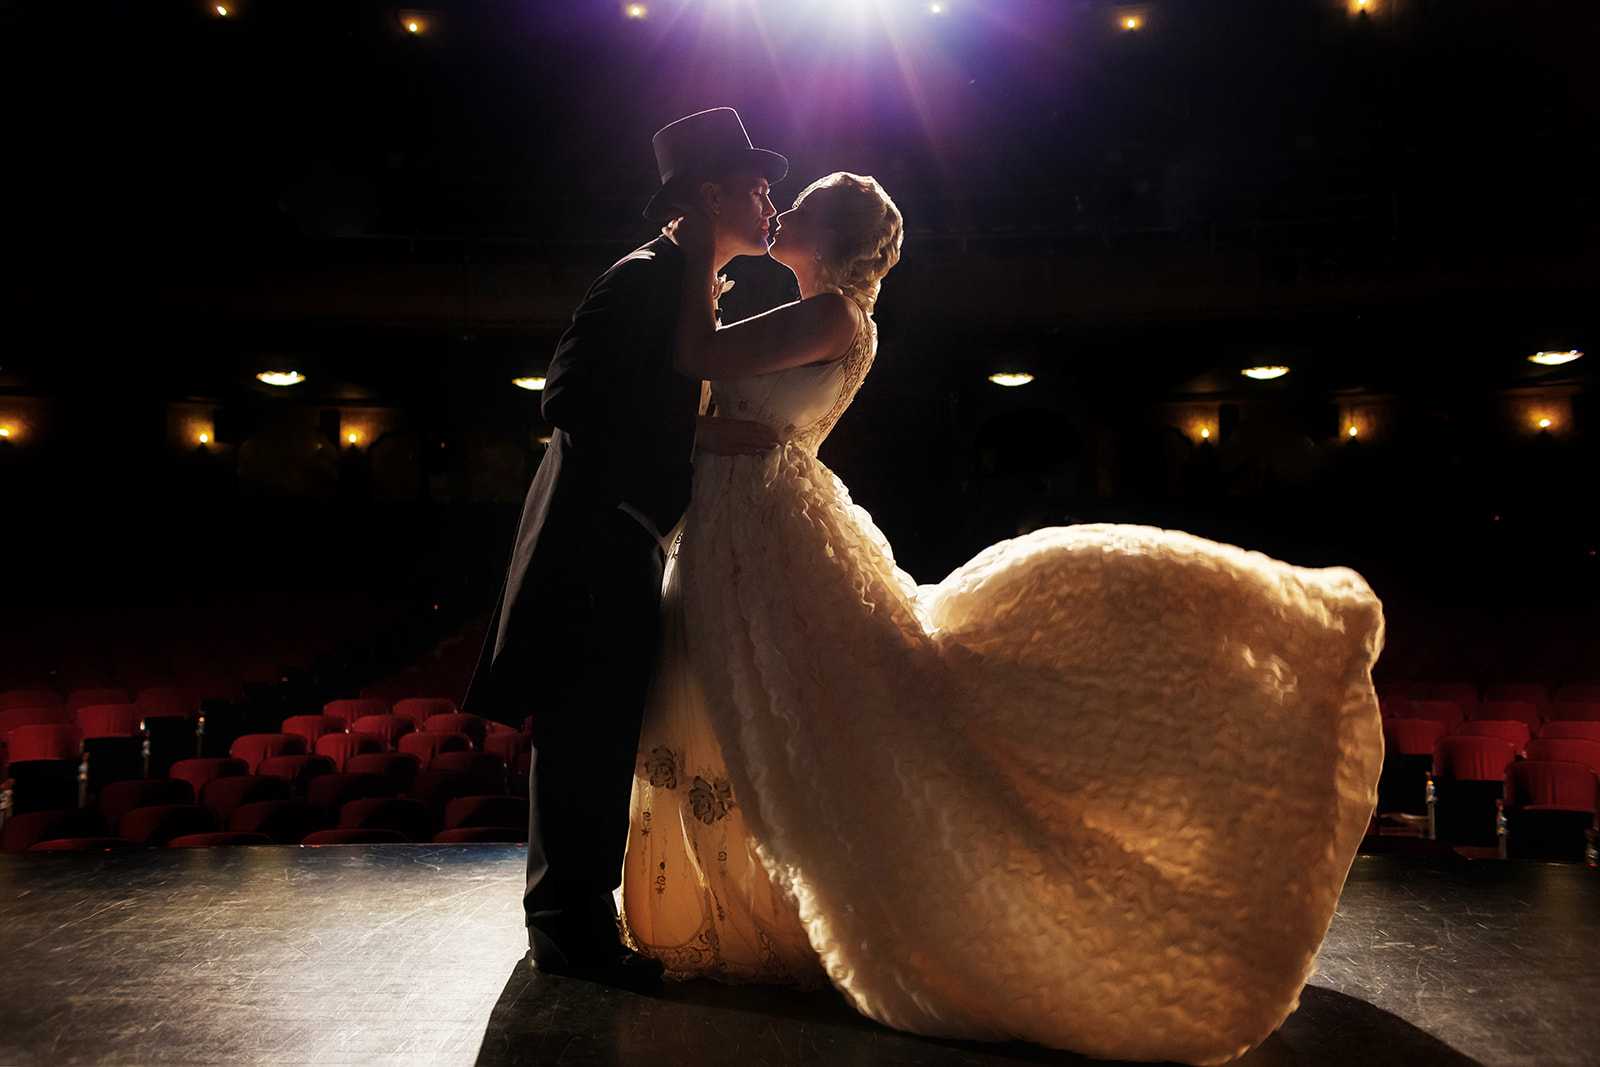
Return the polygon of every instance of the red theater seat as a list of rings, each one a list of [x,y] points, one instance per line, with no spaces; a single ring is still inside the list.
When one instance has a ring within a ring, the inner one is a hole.
[[[78,708],[74,714],[75,720],[85,739],[108,737],[132,738],[142,734],[142,713],[135,703],[90,705]]]
[[[1465,713],[1460,705],[1452,701],[1426,700],[1414,700],[1400,707],[1399,711],[1400,717],[1427,719],[1442,723],[1448,731],[1453,730],[1467,719]]]
[[[382,752],[363,754],[351,757],[346,766],[346,771],[353,773],[374,774],[383,775],[393,786],[397,795],[409,794],[422,765],[416,756],[404,753]]]
[[[364,716],[356,720],[352,726],[353,731],[375,734],[383,738],[385,751],[395,751],[399,737],[417,730],[416,723],[408,717],[392,713],[388,714]]]
[[[500,795],[457,796],[444,807],[443,828],[447,830],[462,827],[521,827],[525,841],[529,814],[529,804],[525,798]]]
[[[338,770],[347,770],[349,761],[360,755],[381,753],[385,751],[385,744],[382,735],[363,732],[350,732],[334,734],[325,734],[317,739],[316,753],[330,759]]]
[[[65,706],[69,712],[75,713],[81,708],[94,705],[113,704],[127,704],[132,703],[131,695],[123,689],[99,686],[75,689],[67,694]]]
[[[323,713],[341,718],[350,723],[366,715],[380,715],[390,713],[390,706],[386,700],[367,698],[355,698],[334,700],[324,704]]]
[[[289,716],[282,721],[281,732],[303,737],[309,746],[314,745],[318,738],[326,734],[347,732],[349,725],[344,719],[334,716],[317,714]]]
[[[434,835],[432,843],[440,844],[463,843],[526,843],[528,836],[527,827],[474,826],[445,829]]]
[[[423,723],[423,731],[437,733],[461,733],[468,737],[473,748],[481,750],[489,730],[489,721],[476,715],[458,712],[432,716]]]
[[[1496,844],[1497,805],[1502,796],[1505,768],[1515,760],[1515,749],[1511,742],[1499,738],[1470,736],[1445,736],[1436,743],[1430,791],[1430,837],[1449,844],[1483,846]]]
[[[364,773],[352,773],[348,771],[322,776],[311,783],[306,799],[324,809],[334,822],[345,803],[359,799],[395,797],[400,793],[390,779],[380,774]]]
[[[1600,702],[1570,701],[1557,699],[1545,709],[1545,718],[1549,721],[1600,721]]]
[[[333,760],[323,755],[309,753],[305,754],[271,757],[263,760],[256,770],[258,774],[275,776],[289,781],[292,793],[296,798],[304,799],[309,783],[320,776],[336,772],[337,768]]]
[[[1576,738],[1600,742],[1600,721],[1571,720],[1547,722],[1542,725],[1537,735],[1541,738]]]
[[[177,761],[170,768],[169,777],[188,782],[197,798],[207,783],[216,778],[252,773],[249,764],[240,759],[229,757],[204,757]]]
[[[1538,709],[1544,708],[1550,701],[1550,694],[1547,686],[1537,683],[1502,683],[1486,687],[1482,698],[1484,702],[1501,702],[1506,701],[1531,703]]]
[[[1579,738],[1541,738],[1528,743],[1526,755],[1529,760],[1548,761],[1563,761],[1583,764],[1600,775],[1600,742]]]
[[[1522,756],[1531,737],[1531,732],[1526,724],[1520,721],[1473,720],[1461,724],[1455,732],[1455,736],[1497,737],[1512,743],[1517,757]]]
[[[393,708],[393,714],[406,716],[414,721],[420,729],[425,721],[435,715],[454,714],[459,710],[452,699],[441,697],[409,697],[395,701]]]
[[[212,811],[216,818],[218,826],[227,826],[234,811],[244,804],[263,801],[292,799],[292,789],[288,779],[267,775],[243,775],[215,779],[206,785],[199,795],[199,803]]]
[[[175,686],[151,686],[138,691],[135,702],[146,717],[180,717],[188,719],[196,718],[200,713],[201,696],[189,687]]]
[[[1575,861],[1583,860],[1596,827],[1595,816],[1600,783],[1594,771],[1583,764],[1529,759],[1508,766],[1504,786],[1504,834],[1501,847],[1506,858]]]
[[[258,733],[242,735],[233,742],[229,751],[230,756],[244,760],[250,768],[250,773],[254,774],[262,761],[275,756],[305,754],[309,749],[306,740],[298,735],[281,733]]]
[[[149,778],[110,782],[102,788],[98,796],[97,807],[107,826],[115,827],[127,812],[137,808],[162,805],[193,805],[196,801],[194,788],[185,780],[169,778]]]
[[[416,800],[408,798],[366,798],[352,801],[344,805],[340,812],[339,821],[340,828],[379,828],[397,831],[413,842],[428,842],[436,829],[436,819],[427,806]]]
[[[403,735],[399,741],[398,750],[416,757],[422,765],[427,766],[434,757],[443,752],[469,750],[472,742],[467,734],[456,732],[438,732],[420,731]]]
[[[1542,716],[1538,705],[1525,701],[1482,701],[1473,709],[1471,717],[1472,721],[1516,721],[1527,725],[1531,735],[1537,731],[1542,722]]]
[[[1590,684],[1586,683],[1562,686],[1552,696],[1553,702],[1585,703],[1600,704],[1600,684]]]
[[[0,692],[0,713],[20,708],[65,708],[62,699],[55,691],[46,689],[17,689]]]
[[[328,818],[323,809],[307,801],[283,800],[269,800],[243,804],[232,813],[227,829],[237,832],[254,832],[266,835],[276,844],[299,844],[307,834],[328,827]]]
[[[212,832],[218,828],[215,817],[210,809],[197,805],[168,804],[137,808],[126,813],[116,827],[117,835],[128,838],[147,846],[165,846],[172,838],[186,834]]]
[[[100,851],[117,848],[139,848],[139,843],[128,838],[112,836],[94,836],[51,839],[38,842],[28,848],[29,852],[54,851]]]

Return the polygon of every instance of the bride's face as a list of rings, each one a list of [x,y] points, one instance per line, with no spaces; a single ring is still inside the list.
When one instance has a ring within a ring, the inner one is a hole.
[[[818,247],[813,221],[807,216],[802,203],[778,216],[775,223],[770,252],[772,258],[797,271],[815,267]]]

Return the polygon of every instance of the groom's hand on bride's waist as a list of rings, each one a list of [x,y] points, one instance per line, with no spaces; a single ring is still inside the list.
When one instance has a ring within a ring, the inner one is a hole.
[[[723,455],[752,455],[775,449],[783,443],[777,430],[761,422],[699,415],[696,428],[696,449]]]

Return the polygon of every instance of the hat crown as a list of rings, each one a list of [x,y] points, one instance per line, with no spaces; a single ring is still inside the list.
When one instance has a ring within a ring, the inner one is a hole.
[[[661,181],[665,183],[680,173],[703,174],[715,170],[725,162],[733,160],[753,147],[737,113],[733,108],[721,107],[694,114],[678,120],[659,130],[652,139]]]

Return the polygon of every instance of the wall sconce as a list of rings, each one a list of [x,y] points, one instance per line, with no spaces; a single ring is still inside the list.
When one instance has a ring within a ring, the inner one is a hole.
[[[989,375],[988,380],[993,383],[1005,387],[1017,387],[1031,383],[1034,379],[1033,375],[1023,372],[1003,372]]]
[[[1536,353],[1527,357],[1529,362],[1546,366],[1554,366],[1563,365],[1574,361],[1582,357],[1583,353],[1577,350],[1567,351],[1544,351]]]
[[[256,378],[263,383],[278,387],[286,387],[301,383],[306,380],[305,376],[293,370],[285,370],[283,371],[267,371],[256,374]]]
[[[1269,380],[1281,377],[1289,373],[1290,367],[1281,365],[1264,365],[1242,369],[1241,374],[1254,380]]]
[[[539,376],[530,376],[526,377],[520,377],[513,379],[512,384],[522,389],[533,391],[542,391],[546,386],[546,378]]]

